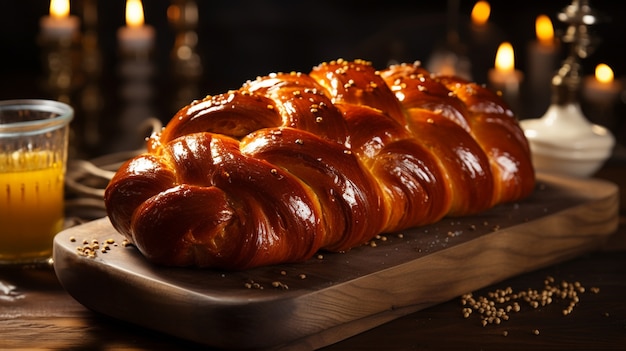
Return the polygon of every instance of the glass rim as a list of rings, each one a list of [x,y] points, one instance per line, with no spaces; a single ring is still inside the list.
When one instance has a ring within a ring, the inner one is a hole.
[[[43,99],[14,99],[10,100],[0,100],[0,110],[32,110],[56,113],[57,116],[50,118],[40,119],[25,121],[4,123],[0,123],[0,135],[3,135],[30,132],[41,132],[44,130],[52,130],[66,125],[70,123],[74,116],[74,109],[69,105],[59,101]]]

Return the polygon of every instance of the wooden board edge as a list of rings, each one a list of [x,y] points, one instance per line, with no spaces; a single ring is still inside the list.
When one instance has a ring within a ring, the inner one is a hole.
[[[594,184],[593,189],[581,193],[593,200],[588,203],[564,210],[556,216],[537,219],[539,227],[552,228],[552,234],[549,238],[552,246],[531,245],[532,259],[529,263],[492,271],[487,274],[481,274],[445,275],[445,267],[454,262],[460,262],[475,267],[492,265],[506,267],[507,259],[505,253],[520,255],[514,248],[538,238],[544,238],[545,231],[538,233],[527,233],[528,226],[522,224],[486,235],[477,240],[446,249],[430,256],[353,281],[341,285],[341,289],[358,292],[364,289],[380,289],[381,283],[389,279],[409,279],[416,274],[426,275],[434,271],[436,277],[446,277],[446,282],[434,280],[427,285],[410,284],[391,292],[387,290],[381,293],[391,293],[389,301],[377,301],[378,305],[367,310],[366,314],[359,314],[359,304],[348,305],[350,319],[337,319],[329,324],[325,321],[306,322],[310,328],[297,335],[289,333],[289,340],[281,340],[278,349],[288,344],[290,348],[299,345],[322,347],[357,334],[394,319],[444,301],[469,291],[481,288],[521,273],[541,268],[599,248],[608,236],[615,232],[618,222],[619,197],[614,184],[602,181],[571,179],[567,183],[571,188],[589,187],[590,182]],[[72,233],[88,233],[110,226],[108,218],[104,217],[73,229]],[[212,346],[211,334],[199,335],[184,335],[185,339]],[[489,250],[496,253],[497,263],[481,260],[480,250]],[[332,313],[333,292],[323,291],[325,301],[321,306]],[[455,281],[447,296],[436,295],[444,282],[450,286],[450,279]],[[354,293],[342,291],[342,301],[355,302]],[[398,298],[395,294],[402,296],[408,290],[415,290],[414,299]],[[476,254],[468,261],[461,256],[467,255],[468,249]],[[242,344],[218,345],[237,349]],[[269,346],[270,339],[256,341]],[[316,301],[302,301],[308,304],[316,305]],[[551,255],[550,259],[542,259],[543,255]],[[303,312],[302,319],[311,318]],[[320,298],[314,293],[309,298]],[[582,219],[575,224],[567,224]],[[556,251],[549,247],[559,247]]]

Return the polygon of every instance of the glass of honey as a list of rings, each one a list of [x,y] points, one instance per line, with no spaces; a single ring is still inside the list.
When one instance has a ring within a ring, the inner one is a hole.
[[[66,168],[69,133],[69,125],[74,116],[74,110],[68,105],[57,101],[31,99],[27,100],[10,100],[0,101],[0,264],[35,264],[51,262],[54,235],[63,229],[64,219],[64,181]]]

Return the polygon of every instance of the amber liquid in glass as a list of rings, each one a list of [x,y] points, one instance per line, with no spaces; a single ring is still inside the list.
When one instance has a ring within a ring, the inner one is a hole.
[[[63,228],[64,214],[63,194],[64,190],[64,167],[59,163],[45,161],[51,156],[49,152],[31,152],[21,154],[19,164],[16,164],[14,155],[0,155],[0,262],[26,262],[46,259],[51,257],[53,237]]]

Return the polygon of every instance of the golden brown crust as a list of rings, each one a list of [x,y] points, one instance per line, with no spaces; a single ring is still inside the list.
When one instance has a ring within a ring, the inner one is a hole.
[[[457,77],[433,75],[418,64],[419,63],[394,65],[388,68],[382,73],[385,80],[411,115],[419,109],[423,109],[436,112],[456,123],[473,137],[487,155],[493,175],[493,197],[491,205],[523,198],[533,190],[535,182],[534,169],[527,162],[530,152],[528,143],[513,113],[500,97],[487,88]]]
[[[522,199],[533,191],[535,181],[527,142],[514,116],[499,97],[483,87],[457,78],[432,75],[418,64],[401,64],[377,72],[369,62],[336,60],[314,67],[310,73],[278,73],[247,82],[239,90],[205,98],[181,109],[163,130],[148,140],[148,152],[127,162],[118,172],[107,188],[105,198],[108,214],[115,228],[133,242],[150,261],[166,265],[242,269],[271,264],[306,260],[320,250],[345,251],[368,241],[378,234],[435,222],[446,216],[466,215],[482,211],[502,202]]]

